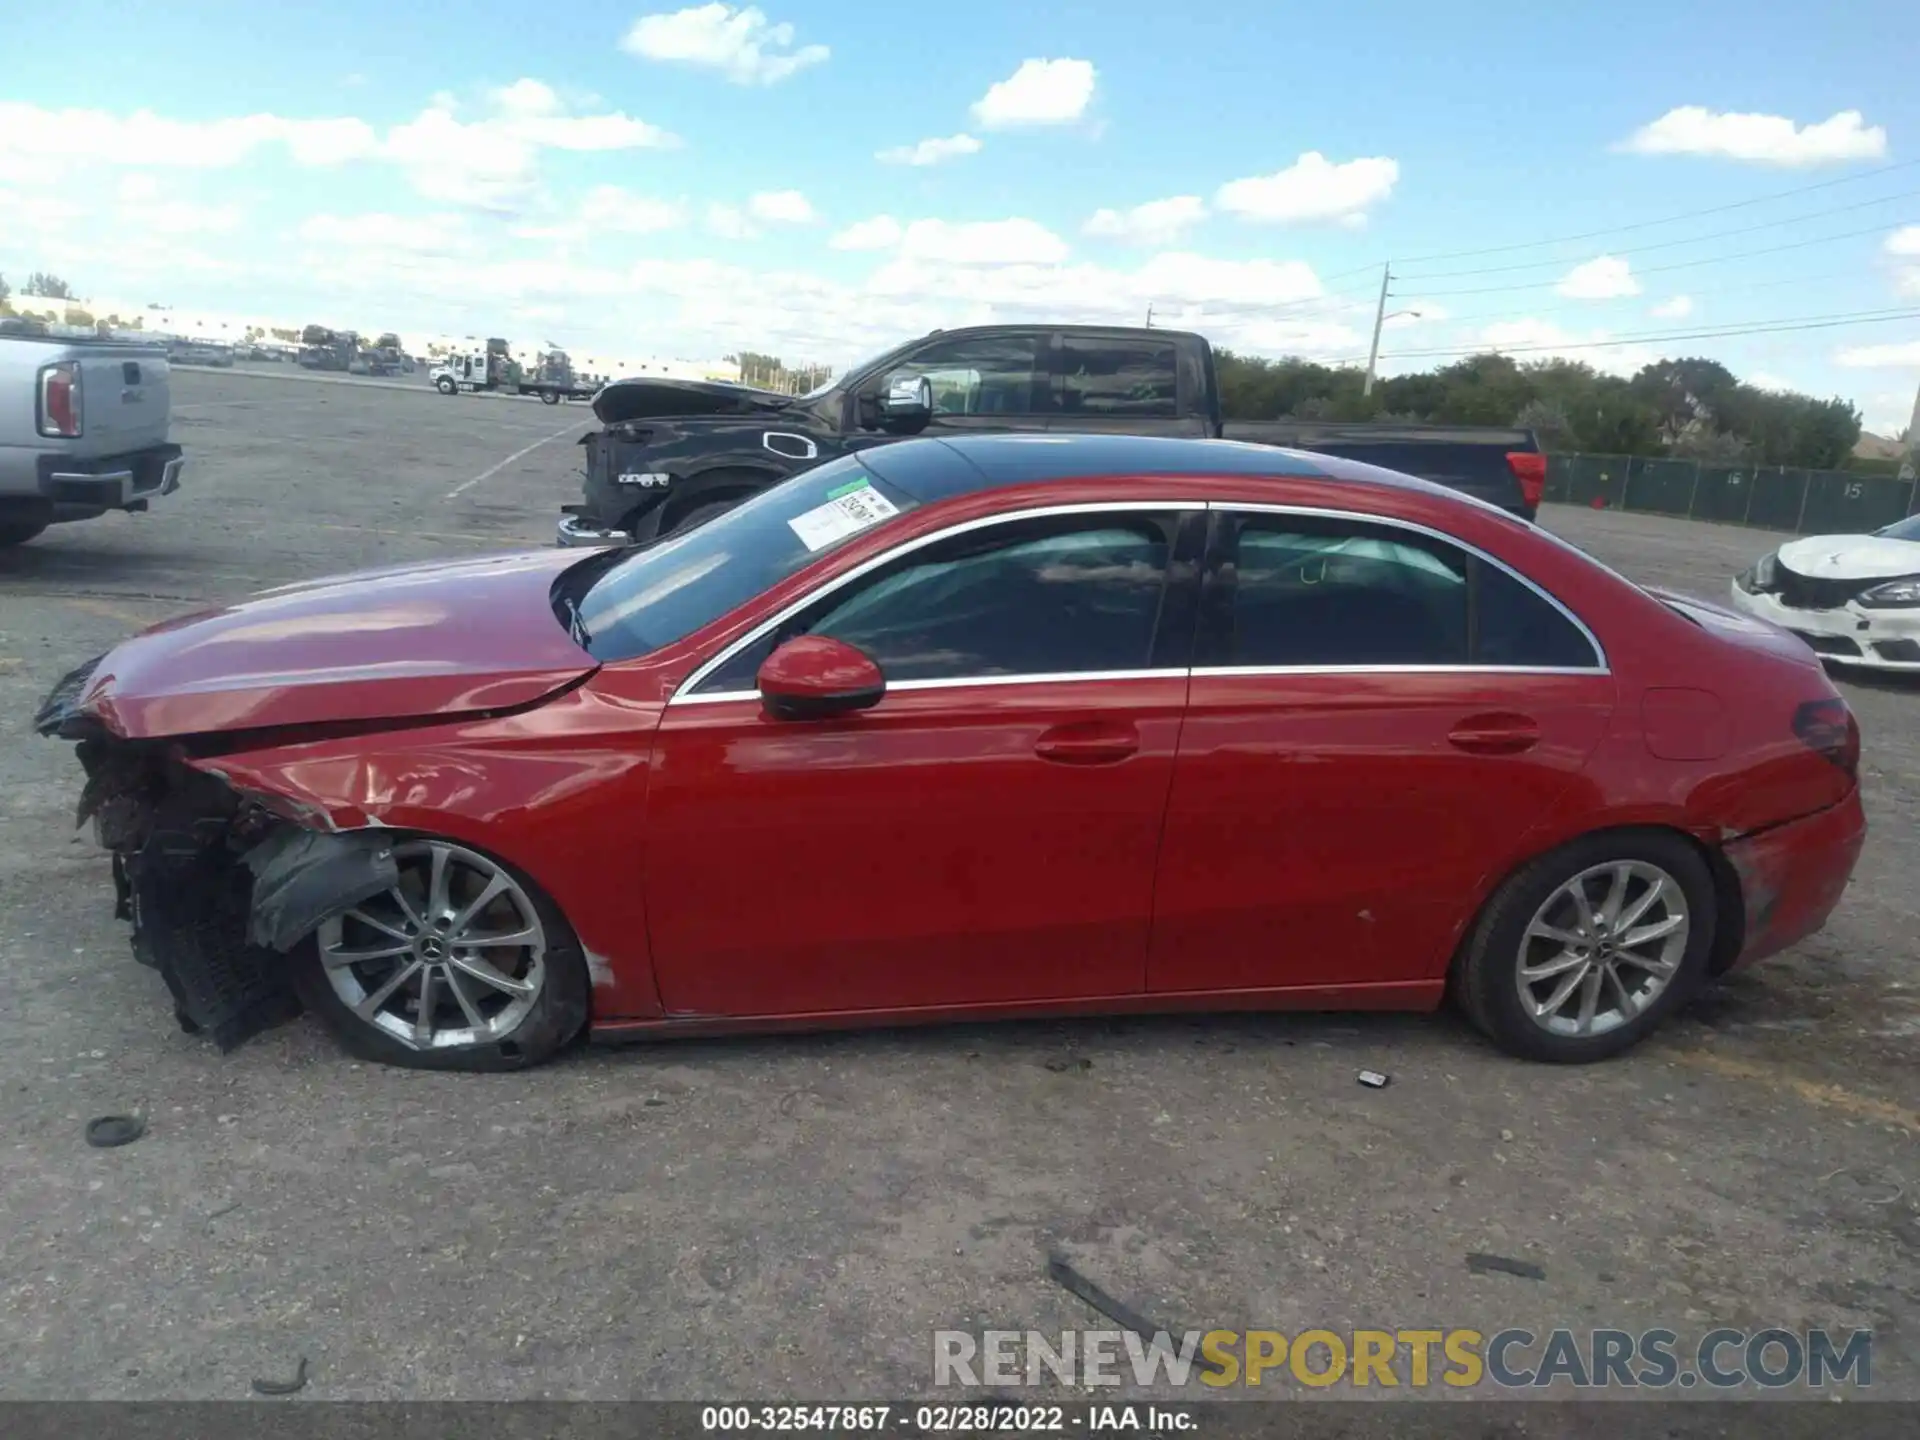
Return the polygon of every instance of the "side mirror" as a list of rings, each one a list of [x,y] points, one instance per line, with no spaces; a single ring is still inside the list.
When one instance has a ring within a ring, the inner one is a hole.
[[[885,695],[885,677],[874,659],[847,643],[825,636],[800,636],[777,647],[761,665],[755,680],[767,714],[778,720],[806,720],[823,718],[873,707]]]
[[[933,398],[931,380],[924,375],[896,375],[888,378],[884,383],[878,398],[879,417],[883,425],[890,430],[914,430],[925,426],[933,417]]]

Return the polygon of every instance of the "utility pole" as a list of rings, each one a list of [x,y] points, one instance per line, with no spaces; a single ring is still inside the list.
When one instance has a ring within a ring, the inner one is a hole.
[[[1363,388],[1363,396],[1371,396],[1373,389],[1381,335],[1386,314],[1385,307],[1387,301],[1390,279],[1390,262],[1383,263],[1383,274]]]
[[[1151,301],[1147,308],[1145,324],[1147,328],[1152,328],[1153,320],[1154,305]]]

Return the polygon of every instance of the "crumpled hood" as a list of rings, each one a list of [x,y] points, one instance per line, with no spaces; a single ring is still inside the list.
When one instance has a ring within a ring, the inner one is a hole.
[[[1870,535],[1829,535],[1795,540],[1779,547],[1778,561],[1798,575],[1820,579],[1878,579],[1920,574],[1920,543]]]
[[[616,380],[601,388],[591,403],[595,414],[604,425],[648,418],[691,417],[776,411],[791,406],[795,396],[718,382],[641,378]]]
[[[138,634],[103,657],[75,705],[127,738],[150,738],[285,726],[450,716],[529,704],[593,672],[597,663],[574,643],[552,609],[549,590],[558,574],[581,558],[564,550],[544,550],[371,571],[274,589],[236,604],[180,617]]]

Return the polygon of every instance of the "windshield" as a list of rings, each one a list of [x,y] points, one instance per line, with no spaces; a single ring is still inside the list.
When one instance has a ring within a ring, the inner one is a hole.
[[[1908,541],[1920,541],[1920,514],[1916,514],[1874,532],[1880,537]]]
[[[577,600],[577,621],[590,654],[602,662],[633,658],[674,642],[749,600],[855,536],[917,505],[910,496],[881,484],[855,457],[844,457],[781,483],[700,527],[634,553],[605,570]]]

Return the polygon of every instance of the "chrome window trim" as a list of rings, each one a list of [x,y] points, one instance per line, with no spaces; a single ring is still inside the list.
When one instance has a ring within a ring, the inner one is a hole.
[[[992,686],[1013,686],[1081,682],[1115,682],[1154,679],[1187,679],[1192,672],[1183,668],[1110,671],[1049,672],[1024,675],[1004,675],[928,678],[889,682],[886,693],[925,691]],[[677,696],[670,704],[691,705],[761,699],[758,690],[746,690]]]
[[[1104,501],[1035,507],[974,519],[916,537],[874,557],[791,602],[695,669],[670,697],[669,705],[758,696],[758,691],[720,692],[704,696],[691,693],[716,669],[803,610],[828,597],[882,566],[943,540],[993,526],[1058,516],[1078,515],[1195,512],[1208,509],[1207,501]],[[909,681],[894,682],[889,689],[935,684],[946,686],[1016,680],[1031,684],[1044,679],[1083,678],[1092,673],[1105,678],[1162,673],[1145,670],[1114,672],[1072,672],[1067,676],[951,678],[931,682]]]
[[[1018,676],[949,677],[891,682],[888,691],[930,690],[982,686],[1153,678],[1361,674],[1610,675],[1605,649],[1591,629],[1559,599],[1500,559],[1455,535],[1416,522],[1335,508],[1232,501],[1103,501],[1031,508],[963,522],[911,540],[869,560],[788,605],[699,666],[671,695],[668,705],[720,703],[760,698],[756,690],[693,694],[710,673],[804,609],[896,559],[945,539],[995,525],[1062,515],[1114,513],[1157,513],[1219,510],[1234,513],[1296,515],[1372,524],[1405,530],[1454,547],[1496,567],[1547,602],[1579,631],[1590,645],[1598,663],[1590,667],[1423,665],[1196,666],[1191,669],[1147,669],[1119,671],[1052,672]]]
[[[1320,507],[1262,503],[1210,501],[1209,509],[1238,513],[1298,515],[1379,525],[1413,532],[1456,548],[1494,566],[1547,602],[1579,631],[1589,644],[1597,663],[1592,667],[1553,668],[1488,666],[1413,666],[1367,667],[1362,666],[1252,667],[1257,672],[1280,671],[1298,673],[1305,671],[1488,671],[1499,673],[1611,674],[1605,648],[1584,621],[1555,596],[1499,558],[1457,536],[1417,522],[1371,514]],[[1217,673],[1217,667],[1204,667],[1195,673]]]

